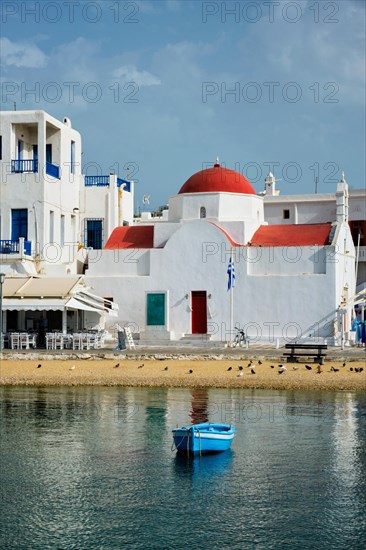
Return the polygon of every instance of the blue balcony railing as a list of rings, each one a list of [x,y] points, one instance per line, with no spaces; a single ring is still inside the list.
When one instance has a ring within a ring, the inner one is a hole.
[[[97,176],[84,176],[84,185],[87,186],[97,186],[101,187],[105,186],[109,186],[110,182],[110,176],[99,175]]]
[[[126,191],[130,192],[131,190],[131,182],[128,180],[123,179],[121,178],[117,178],[117,187],[121,187],[124,183],[125,184],[124,191]]]
[[[20,245],[18,240],[0,240],[0,253],[3,254],[19,254],[20,250]],[[31,241],[24,241],[24,250],[25,254],[30,255],[31,255],[31,251],[32,245]]]
[[[14,173],[34,173],[38,172],[38,160],[34,159],[18,159],[16,160],[12,160],[11,163],[11,172]]]
[[[60,179],[60,170],[59,166],[49,162],[46,162],[46,174],[57,179]]]

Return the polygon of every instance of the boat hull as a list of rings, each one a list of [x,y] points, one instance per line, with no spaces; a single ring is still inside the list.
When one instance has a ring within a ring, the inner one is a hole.
[[[200,454],[221,452],[229,450],[235,435],[235,428],[231,426],[204,423],[206,424],[196,425],[188,427],[173,429],[174,444],[178,452],[191,454],[200,453]]]

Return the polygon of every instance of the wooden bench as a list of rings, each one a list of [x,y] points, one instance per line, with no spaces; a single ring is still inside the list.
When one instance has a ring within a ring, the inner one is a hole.
[[[326,355],[323,351],[327,349],[327,344],[305,344],[291,343],[285,345],[285,348],[291,350],[290,352],[286,352],[283,354],[287,359],[287,363],[294,363],[298,362],[298,357],[314,357],[313,361],[320,364],[324,364],[324,359]],[[302,350],[304,351],[297,351]]]

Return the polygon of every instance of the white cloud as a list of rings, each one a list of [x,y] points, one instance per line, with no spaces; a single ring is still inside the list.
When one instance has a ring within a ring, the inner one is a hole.
[[[41,68],[46,66],[47,62],[47,56],[35,45],[29,42],[13,42],[5,37],[0,39],[1,64],[11,66],[33,68]]]
[[[122,79],[127,82],[135,82],[139,86],[149,86],[160,85],[162,81],[155,76],[147,71],[140,71],[133,65],[125,65],[118,68],[113,71],[113,77]]]

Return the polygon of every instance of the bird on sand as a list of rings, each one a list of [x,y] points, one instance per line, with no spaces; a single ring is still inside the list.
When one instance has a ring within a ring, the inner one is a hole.
[[[113,368],[118,368],[120,365],[118,362]]]
[[[274,369],[276,367],[273,365],[271,365],[270,368]]]
[[[144,366],[144,364],[140,364],[142,365],[138,366],[138,368],[143,368]]]
[[[241,372],[236,376],[238,377],[242,377],[243,376],[243,372]]]
[[[261,365],[262,365],[262,361],[260,360],[258,360],[258,364]]]
[[[232,369],[231,365],[230,367],[228,367],[227,371],[231,371]]]
[[[293,366],[292,370],[295,371],[299,370],[298,369],[298,367],[297,366]]]
[[[167,371],[168,370],[168,366],[167,365],[164,369],[164,371]]]
[[[193,371],[191,368],[188,373],[188,374],[192,374],[193,372]]]
[[[320,374],[323,372],[322,367],[321,369],[321,365],[320,363],[317,367],[317,373]]]
[[[75,366],[74,364],[72,367],[71,366],[69,370],[75,370]]]
[[[251,369],[251,374],[256,374],[256,373],[254,369]]]
[[[349,369],[351,373],[352,371],[353,373],[353,368],[352,367]],[[355,369],[356,371],[356,368]]]
[[[242,371],[243,370],[243,366],[239,365],[238,368],[239,371]]]
[[[280,366],[279,364],[279,369],[278,374],[284,374],[286,371],[286,366],[281,364]]]
[[[339,369],[334,368],[334,366],[331,366],[330,371],[337,372],[339,372]]]
[[[305,365],[305,368],[308,370],[312,370],[312,367],[308,365]]]
[[[40,364],[38,364],[37,368],[41,368],[43,366]]]
[[[346,362],[343,362],[342,366],[345,367],[346,367]]]

